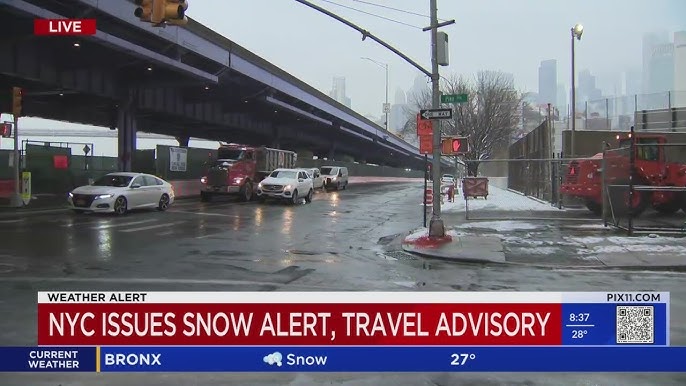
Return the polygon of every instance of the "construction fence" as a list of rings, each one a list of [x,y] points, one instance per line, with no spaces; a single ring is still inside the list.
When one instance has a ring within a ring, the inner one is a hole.
[[[593,130],[622,131],[628,132],[633,125],[636,130],[671,130],[686,129],[686,91],[667,91],[658,93],[630,95],[592,100],[577,103],[576,114],[576,130]],[[567,114],[562,119],[569,130],[571,127],[571,109],[567,105]]]
[[[686,142],[667,142],[664,136],[637,133],[633,131],[631,135],[623,139],[619,148],[606,150],[601,163],[602,173],[603,204],[601,209],[604,223],[627,231],[628,235],[646,233],[667,233],[686,234]]]

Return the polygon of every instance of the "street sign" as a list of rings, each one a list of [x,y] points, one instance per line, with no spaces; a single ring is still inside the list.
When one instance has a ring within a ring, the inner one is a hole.
[[[417,135],[420,136],[432,136],[433,134],[433,125],[431,120],[425,120],[421,119],[421,117],[419,113],[417,115]]]
[[[426,135],[428,136],[419,136],[419,148],[420,154],[432,154],[433,150],[433,135],[430,136]]]
[[[91,150],[89,146],[88,145],[84,145],[83,149],[82,149],[85,155],[89,155],[88,154],[90,151]]]
[[[441,95],[441,103],[466,103],[468,100],[468,94],[449,94],[445,95]]]
[[[427,109],[425,110],[420,110],[420,115],[423,119],[427,120],[434,119],[452,119],[452,109]]]

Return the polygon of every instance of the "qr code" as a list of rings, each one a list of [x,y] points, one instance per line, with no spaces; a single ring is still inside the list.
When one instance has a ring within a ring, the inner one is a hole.
[[[650,344],[654,343],[654,306],[617,306],[617,313],[616,328],[617,332],[616,339],[617,344]]]

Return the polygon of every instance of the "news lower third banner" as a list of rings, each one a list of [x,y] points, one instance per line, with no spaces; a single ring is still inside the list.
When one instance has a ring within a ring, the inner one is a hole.
[[[379,347],[365,346],[329,347],[224,347],[218,346],[196,347],[145,347],[0,347],[0,372],[682,372],[686,371],[686,347],[406,347]]]
[[[669,293],[543,292],[203,292],[39,292],[38,297],[38,344],[44,346],[619,346],[636,345],[669,346]]]

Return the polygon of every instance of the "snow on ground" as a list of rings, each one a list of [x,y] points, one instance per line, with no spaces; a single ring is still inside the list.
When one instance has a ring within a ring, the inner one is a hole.
[[[492,221],[484,222],[478,221],[480,222],[472,222],[460,224],[455,228],[471,228],[490,229],[501,232],[524,230],[531,230],[539,228],[537,225],[531,223],[518,221]]]
[[[517,253],[525,253],[531,255],[545,255],[559,253],[560,249],[556,247],[521,247],[517,248]]]
[[[428,235],[428,228],[419,228],[411,233],[410,235],[406,236],[404,240],[407,241],[414,241],[420,239],[420,238]]]
[[[478,198],[480,199],[469,199],[469,210],[511,211],[543,211],[560,210],[547,203],[541,202],[520,194],[490,185],[488,199]],[[465,201],[463,196],[456,196],[456,202],[448,202],[445,199],[441,210],[447,213],[454,212],[463,212],[465,209]]]

